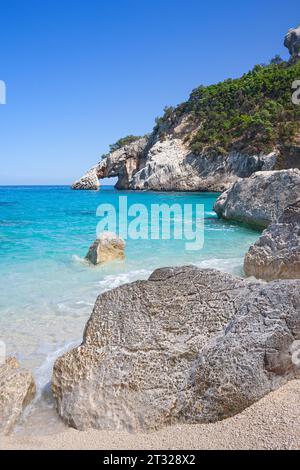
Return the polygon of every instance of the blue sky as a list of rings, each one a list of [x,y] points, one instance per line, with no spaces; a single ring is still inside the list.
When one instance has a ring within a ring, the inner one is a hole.
[[[175,105],[187,99],[192,89],[201,84],[209,84],[231,77],[237,77],[257,63],[268,62],[277,52],[287,59],[288,54],[283,45],[284,33],[300,22],[299,0],[204,1],[196,0],[84,0],[0,0],[0,79],[7,83],[7,104],[0,107],[0,184],[69,184],[97,161],[100,155],[107,150],[110,143],[127,134],[144,134],[152,129],[155,117],[161,114],[165,105]]]

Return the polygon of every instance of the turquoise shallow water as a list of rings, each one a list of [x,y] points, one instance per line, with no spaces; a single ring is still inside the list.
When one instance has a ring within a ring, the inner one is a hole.
[[[33,370],[40,390],[50,378],[52,363],[59,352],[81,341],[83,328],[90,314],[97,295],[103,291],[133,280],[147,278],[156,267],[194,263],[199,266],[216,268],[242,275],[242,266],[244,253],[260,234],[256,231],[230,223],[218,220],[213,211],[213,205],[217,195],[212,193],[179,193],[119,192],[109,186],[98,192],[74,192],[68,187],[0,187],[0,339],[6,343],[8,353],[17,355],[21,362]],[[91,268],[83,262],[83,258],[96,236],[96,227],[99,220],[96,216],[96,210],[100,203],[110,203],[117,207],[119,196],[128,196],[128,204],[141,203],[149,208],[152,203],[205,204],[205,236],[203,250],[194,252],[186,250],[184,241],[134,240],[127,241],[125,262],[116,262],[103,267]]]

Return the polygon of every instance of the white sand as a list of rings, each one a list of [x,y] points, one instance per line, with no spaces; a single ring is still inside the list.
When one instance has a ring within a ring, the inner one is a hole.
[[[110,449],[135,450],[144,449],[148,450],[155,449],[169,450],[174,449],[286,449],[300,449],[300,381],[294,381],[277,391],[269,395],[239,415],[218,423],[203,425],[184,425],[171,427],[149,434],[131,434],[123,432],[92,431],[82,432],[71,429],[63,433],[49,436],[27,437],[10,436],[1,439],[1,449],[97,449],[101,450]]]

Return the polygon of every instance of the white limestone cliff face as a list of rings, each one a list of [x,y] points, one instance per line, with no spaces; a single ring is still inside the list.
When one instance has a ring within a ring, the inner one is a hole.
[[[83,177],[73,183],[72,188],[78,190],[98,190],[100,186],[100,184],[98,176],[98,166],[94,166],[94,167],[87,171],[83,176]]]
[[[208,154],[197,155],[193,154],[180,138],[175,138],[168,137],[163,142],[157,141],[149,150],[144,167],[134,175],[132,182],[131,189],[145,189],[163,191],[222,191],[227,189],[236,181],[240,178],[250,177],[253,172],[263,169],[267,164],[273,168],[276,162],[276,153],[266,156],[258,156],[246,155],[236,152],[232,152],[226,155],[206,155]]]
[[[248,155],[237,152],[232,152],[225,155],[221,154],[202,154],[198,155],[191,153],[188,142],[186,140],[188,130],[192,136],[192,130],[187,128],[187,116],[172,127],[160,139],[158,130],[149,137],[145,137],[110,154],[73,185],[73,189],[96,189],[95,178],[118,177],[117,189],[172,191],[224,191],[239,179],[248,177],[257,171],[274,169],[277,159],[276,152],[266,155]]]
[[[285,38],[284,44],[289,50],[291,57],[291,62],[295,62],[300,59],[300,23],[299,26],[295,28],[290,29],[286,35]]]

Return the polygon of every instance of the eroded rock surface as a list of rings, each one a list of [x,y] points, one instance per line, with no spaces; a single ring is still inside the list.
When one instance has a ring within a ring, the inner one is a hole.
[[[296,28],[294,28],[290,29],[285,37],[284,45],[288,48],[293,62],[294,61],[300,60],[300,25]]]
[[[292,363],[289,348],[300,335],[300,302],[299,295],[300,281],[284,281],[267,285],[258,282],[250,282],[213,270],[202,270],[194,267],[160,269],[154,272],[148,281],[140,281],[123,286],[103,294],[97,299],[92,315],[86,327],[82,345],[59,358],[54,365],[52,388],[59,414],[67,424],[81,430],[89,428],[105,429],[148,430],[176,423],[191,423],[213,421],[233,415],[292,378],[299,377],[300,370]]]
[[[18,361],[14,358],[8,358],[4,364],[0,365],[0,433],[6,434],[10,433],[13,429],[24,409],[34,398],[36,389],[32,374],[28,371],[20,367]]]
[[[249,178],[237,181],[233,186],[219,197],[215,204],[214,209],[219,216],[225,219],[250,224],[264,228],[281,216],[286,207],[294,203],[299,199],[300,189],[300,171],[297,169],[288,169],[290,170],[258,172],[253,175]]]
[[[160,138],[159,131],[154,132],[148,137],[142,138],[118,150],[111,153],[81,179],[73,185],[73,189],[88,189],[88,181],[91,181],[91,190],[95,185],[95,178],[118,177],[117,189],[172,191],[223,191],[231,186],[236,181],[241,178],[247,178],[255,172],[274,169],[277,161],[277,156],[276,152],[266,155],[249,155],[237,152],[231,152],[226,155],[220,154],[204,154],[196,155],[191,152],[186,138],[187,134],[192,135],[193,130],[189,128],[189,120],[186,116],[174,125],[165,130],[164,138]]]
[[[163,191],[222,191],[228,188],[236,181],[240,178],[245,178],[251,175],[256,171],[261,170],[268,165],[275,166],[276,162],[276,155],[262,156],[247,155],[236,152],[232,152],[226,155],[205,155],[207,154],[196,155],[192,154],[189,149],[180,138],[166,138],[163,142],[157,141],[148,151],[146,163],[142,169],[136,173],[132,181],[131,189],[136,189],[141,190],[145,189]]]
[[[96,166],[92,168],[81,178],[81,179],[77,181],[72,185],[72,189],[79,190],[98,190],[100,186],[100,184],[98,176],[98,167]]]
[[[143,154],[148,142],[148,138],[144,137],[109,154],[90,170],[79,180],[73,184],[72,189],[96,189],[100,186],[99,179],[111,177],[118,177],[117,189],[129,189],[134,175],[139,169]]]
[[[299,344],[295,342],[300,338],[300,281],[277,281],[259,286],[248,295],[223,334],[202,351],[195,369],[194,383],[196,396],[200,397],[200,403],[199,420],[206,422],[216,421],[236,414],[254,403],[267,394],[283,385],[288,381],[300,376],[299,361],[293,361],[299,351]]]
[[[117,259],[125,259],[125,242],[118,236],[114,233],[108,232],[103,232],[95,241],[90,247],[86,258],[91,264],[96,265]]]
[[[244,268],[246,275],[269,281],[276,279],[300,279],[300,199],[296,203],[286,208],[283,214],[276,222],[271,224],[263,233],[259,239],[249,250],[245,257]]]

